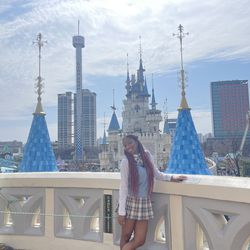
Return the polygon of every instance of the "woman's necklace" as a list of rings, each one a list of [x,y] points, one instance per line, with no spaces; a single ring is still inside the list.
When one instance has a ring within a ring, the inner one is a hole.
[[[135,161],[137,165],[143,166],[143,162],[141,157],[140,154],[135,154],[133,155],[135,160]]]

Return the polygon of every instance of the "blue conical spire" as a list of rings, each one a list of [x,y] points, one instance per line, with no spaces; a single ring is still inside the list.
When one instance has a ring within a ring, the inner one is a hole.
[[[20,167],[20,172],[50,172],[57,171],[57,168],[55,156],[52,147],[50,140],[49,134],[44,114],[38,114],[34,113],[34,115],[31,127],[26,145],[25,145],[23,158]]]
[[[113,90],[113,106],[111,106],[111,108],[113,111],[113,112],[109,126],[108,131],[108,132],[115,131],[119,131],[120,129],[119,123],[115,112],[116,109],[115,104],[115,96],[114,98],[115,94],[114,89]]]
[[[176,131],[174,137],[169,160],[168,167],[166,170],[167,173],[182,174],[202,174],[209,175],[210,173],[206,163],[205,159],[197,134],[193,121],[191,116],[190,109],[180,109],[178,115]]]
[[[107,141],[106,131],[104,129],[104,134],[102,139],[102,143],[100,144],[104,145],[108,144]]]
[[[183,30],[183,26],[179,25],[179,31],[178,38],[180,39],[181,49],[181,73],[182,91],[182,95],[181,104],[179,110],[176,129],[170,155],[168,166],[165,173],[188,174],[202,174],[207,175],[211,174],[206,163],[205,159],[197,134],[188,105],[186,100],[185,93],[185,81],[183,65],[182,48],[182,39],[184,36]]]
[[[36,85],[38,97],[37,100],[38,100],[32,123],[27,142],[24,149],[24,153],[22,161],[20,165],[19,172],[42,172],[47,171],[45,172],[57,171],[56,159],[52,148],[45,118],[45,114],[43,110],[41,101],[42,87],[42,79],[40,75],[41,63],[40,65],[41,55],[41,48],[45,42],[42,40],[42,36],[39,32],[36,43],[38,44],[39,50],[39,75],[37,79],[37,83]]]
[[[119,123],[115,112],[114,110],[113,112],[109,126],[108,130],[109,132],[112,131],[119,131],[120,129]]]

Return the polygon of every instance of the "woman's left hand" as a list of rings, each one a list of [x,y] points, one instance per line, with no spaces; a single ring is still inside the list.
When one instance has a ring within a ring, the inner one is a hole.
[[[174,182],[180,182],[187,179],[187,176],[181,175],[172,175],[171,177],[171,181]]]

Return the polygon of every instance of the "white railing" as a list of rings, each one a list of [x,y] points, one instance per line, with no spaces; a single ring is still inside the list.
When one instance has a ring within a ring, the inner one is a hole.
[[[61,173],[26,173],[0,174],[0,242],[18,249],[41,250],[48,249],[73,250],[88,249],[119,249],[120,227],[117,223],[115,209],[118,199],[119,173]],[[147,250],[199,250],[203,249],[218,250],[247,250],[250,240],[250,178],[209,176],[188,176],[188,180],[182,184],[157,181],[152,198],[155,218],[150,221],[146,244],[140,249]]]

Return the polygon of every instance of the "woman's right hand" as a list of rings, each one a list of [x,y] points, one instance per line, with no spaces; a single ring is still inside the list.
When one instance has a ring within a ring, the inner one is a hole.
[[[125,225],[125,223],[126,217],[121,215],[119,215],[118,218],[118,222],[121,226],[124,225]]]

